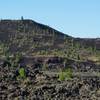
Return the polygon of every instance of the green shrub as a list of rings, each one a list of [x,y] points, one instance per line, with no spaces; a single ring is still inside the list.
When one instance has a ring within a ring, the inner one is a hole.
[[[64,81],[65,79],[65,77],[64,72],[61,71],[58,76],[59,76],[59,79],[57,80]]]
[[[63,71],[60,71],[58,75],[59,77],[58,81],[59,80],[61,81],[68,80],[72,79],[73,74],[72,76],[72,72],[71,68],[68,68]]]
[[[71,79],[73,75],[72,74],[72,70],[73,69],[69,68],[65,70],[65,74],[66,80],[67,80]]]
[[[25,68],[24,70],[24,68],[20,68],[19,71],[19,77],[22,78],[26,78]]]

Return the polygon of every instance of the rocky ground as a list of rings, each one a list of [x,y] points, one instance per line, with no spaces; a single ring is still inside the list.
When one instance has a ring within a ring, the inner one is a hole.
[[[38,70],[40,69],[34,69],[31,67],[24,68],[28,70],[27,76],[24,78],[18,78],[16,72],[17,69],[13,67],[6,67],[0,66],[0,100],[100,100],[100,77],[94,76],[86,78],[88,77],[77,78],[79,77],[73,77],[71,80],[61,81],[58,80],[58,76],[46,74],[40,71]]]

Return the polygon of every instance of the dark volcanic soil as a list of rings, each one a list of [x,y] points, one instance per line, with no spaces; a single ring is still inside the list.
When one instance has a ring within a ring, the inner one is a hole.
[[[50,75],[46,74],[42,72],[37,69],[35,69],[31,67],[27,67],[24,69],[28,70],[27,77],[24,79],[17,78],[16,70],[18,69],[11,67],[7,67],[0,66],[0,100],[100,100],[100,77],[87,77],[81,78],[74,77],[70,80],[62,81],[58,81],[58,76]]]

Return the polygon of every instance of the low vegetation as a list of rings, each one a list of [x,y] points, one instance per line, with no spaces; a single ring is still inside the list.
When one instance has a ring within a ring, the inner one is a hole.
[[[24,68],[19,68],[18,72],[19,74],[17,78],[20,78],[25,79],[26,77],[26,73]]]
[[[71,68],[68,68],[64,70],[59,72],[58,76],[59,78],[57,79],[61,81],[68,80],[72,79],[73,75],[72,70]]]

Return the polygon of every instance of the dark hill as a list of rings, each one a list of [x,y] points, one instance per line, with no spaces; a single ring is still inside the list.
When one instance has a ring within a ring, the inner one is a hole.
[[[74,38],[56,30],[50,27],[36,22],[31,20],[27,20],[21,19],[23,20],[1,20],[0,23],[0,41],[1,45],[6,46],[9,50],[11,53],[20,52],[21,52],[26,55],[37,55],[35,54],[43,55],[47,54],[52,55],[52,54],[59,55],[72,54],[73,51],[73,56],[76,52],[81,54],[84,50],[88,49],[94,50],[100,50],[100,39],[88,39]],[[66,51],[70,51],[70,53],[68,52]],[[84,49],[83,51],[83,47]]]
[[[45,49],[49,47],[51,48],[55,48],[56,45],[58,49],[60,45],[64,43],[64,37],[70,38],[69,36],[65,35],[62,33],[53,29],[48,26],[37,23],[31,20],[3,20],[1,21],[0,22],[0,38],[1,42],[7,43],[8,45],[12,46],[12,47],[16,45],[16,48],[11,48],[11,51],[15,51],[15,49],[18,50],[26,49],[30,50],[31,48],[29,47],[33,47],[33,49],[39,48],[40,49]]]

